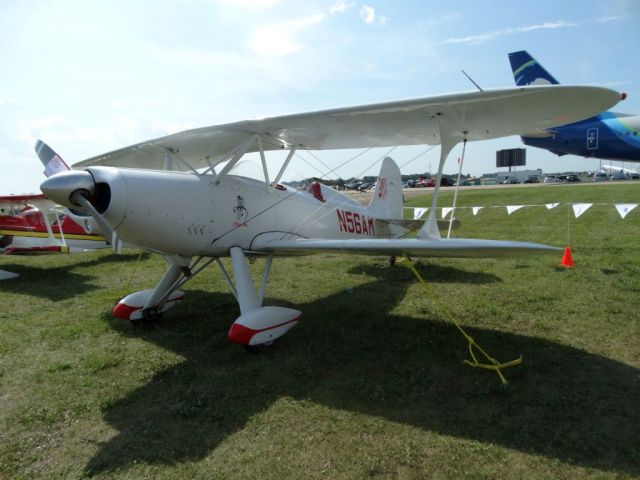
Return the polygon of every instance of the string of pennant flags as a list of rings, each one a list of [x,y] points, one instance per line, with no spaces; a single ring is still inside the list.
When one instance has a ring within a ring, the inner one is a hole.
[[[563,205],[571,205],[576,219],[594,205],[600,205],[609,206],[614,205],[622,220],[633,210],[639,205],[636,203],[569,203]],[[510,215],[516,211],[523,208],[538,207],[546,207],[547,210],[551,210],[561,205],[560,203],[549,203],[545,204],[519,205],[483,206],[465,207],[467,206],[454,207],[458,210],[468,209],[472,210],[473,216],[477,216],[482,209],[495,208],[506,208],[507,214]],[[413,210],[413,220],[421,219],[429,211],[429,207],[406,207],[404,209]],[[452,207],[437,207],[441,209],[441,218],[444,219],[455,209]]]

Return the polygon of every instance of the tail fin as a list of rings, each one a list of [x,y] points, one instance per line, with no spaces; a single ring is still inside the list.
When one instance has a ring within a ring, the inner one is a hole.
[[[371,202],[369,208],[374,209],[380,218],[395,219],[401,219],[403,211],[403,199],[402,190],[401,173],[399,168],[393,159],[386,157],[383,161]]]
[[[508,54],[516,85],[520,86],[533,85],[558,84],[560,83],[545,69],[526,51],[513,52]]]
[[[47,178],[61,172],[70,170],[70,168],[62,158],[46,144],[38,139],[35,145],[35,150],[39,158],[45,167],[44,173]]]

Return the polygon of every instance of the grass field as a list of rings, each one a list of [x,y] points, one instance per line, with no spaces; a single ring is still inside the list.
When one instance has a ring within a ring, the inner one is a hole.
[[[20,273],[21,278],[0,283],[0,477],[5,478],[400,478],[524,478],[639,478],[640,470],[640,207],[622,220],[611,203],[640,202],[640,184],[619,184],[462,190],[458,205],[475,206],[563,203],[554,210],[533,206],[508,215],[504,209],[460,210],[456,215],[463,223],[456,236],[539,241],[564,247],[569,237],[577,267],[568,271],[558,267],[561,255],[512,259],[420,261],[419,267],[437,301],[432,301],[405,266],[388,267],[382,258],[331,255],[275,260],[266,303],[298,308],[304,312],[303,321],[265,353],[252,355],[225,340],[228,329],[239,312],[217,271],[210,268],[185,286],[186,302],[170,312],[156,328],[135,328],[110,317],[111,305],[125,294],[154,286],[165,268],[161,257],[133,252],[120,256],[105,251],[82,255],[0,258],[0,268]],[[495,373],[465,366],[466,342],[444,316],[445,307],[489,353],[504,361],[523,355],[523,364],[504,371],[509,384],[501,385]],[[568,214],[567,202],[600,202],[577,219]],[[415,197],[407,205],[429,206],[429,197]],[[259,259],[252,267],[257,276],[264,262]]]

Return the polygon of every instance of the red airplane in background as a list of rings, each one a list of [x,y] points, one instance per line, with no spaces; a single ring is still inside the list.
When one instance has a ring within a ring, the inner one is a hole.
[[[15,254],[59,253],[83,252],[108,247],[106,239],[97,229],[93,220],[87,216],[77,215],[49,200],[44,194],[27,194],[25,195],[14,195],[0,196],[0,254],[8,255]],[[45,166],[44,174],[48,177],[69,169],[68,165],[44,143],[39,141],[35,146],[41,160]],[[18,275],[0,270],[0,279],[12,278]]]
[[[89,218],[79,218],[49,200],[42,194],[0,196],[0,254],[63,253],[92,250],[96,248],[104,248],[106,244],[105,237],[93,231],[93,225]]]

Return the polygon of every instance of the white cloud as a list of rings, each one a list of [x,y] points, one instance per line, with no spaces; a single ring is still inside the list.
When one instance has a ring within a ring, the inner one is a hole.
[[[279,57],[289,55],[302,50],[305,46],[294,36],[309,27],[319,24],[324,20],[326,14],[318,13],[304,17],[299,17],[283,21],[273,23],[262,27],[255,32],[251,41],[251,48],[256,52],[264,56]]]
[[[443,43],[447,44],[464,43],[480,43],[501,36],[509,35],[537,30],[552,29],[567,28],[576,26],[577,23],[562,21],[558,21],[554,22],[547,22],[540,24],[527,26],[508,28],[501,30],[487,32],[465,37],[455,37],[447,39]]]
[[[597,18],[596,21],[602,23],[606,23],[625,19],[627,17],[623,15],[618,15],[620,16],[610,16]]]
[[[369,5],[363,4],[360,9],[360,16],[363,21],[368,24],[371,24],[375,22],[376,14],[375,9]]]
[[[0,96],[0,108],[10,107],[14,107],[18,106],[18,102],[13,97],[5,96]]]
[[[222,7],[239,9],[252,10],[264,10],[272,8],[278,4],[282,0],[210,0],[213,4],[218,5]]]
[[[576,26],[577,24],[572,22],[560,21],[554,22],[546,22],[542,24],[520,27],[516,28],[516,33],[518,33],[536,30],[547,29],[554,29],[572,27]]]
[[[344,13],[347,9],[351,8],[354,4],[353,3],[349,3],[343,0],[338,0],[335,4],[330,7],[329,12],[332,15],[339,13],[340,14]]]

